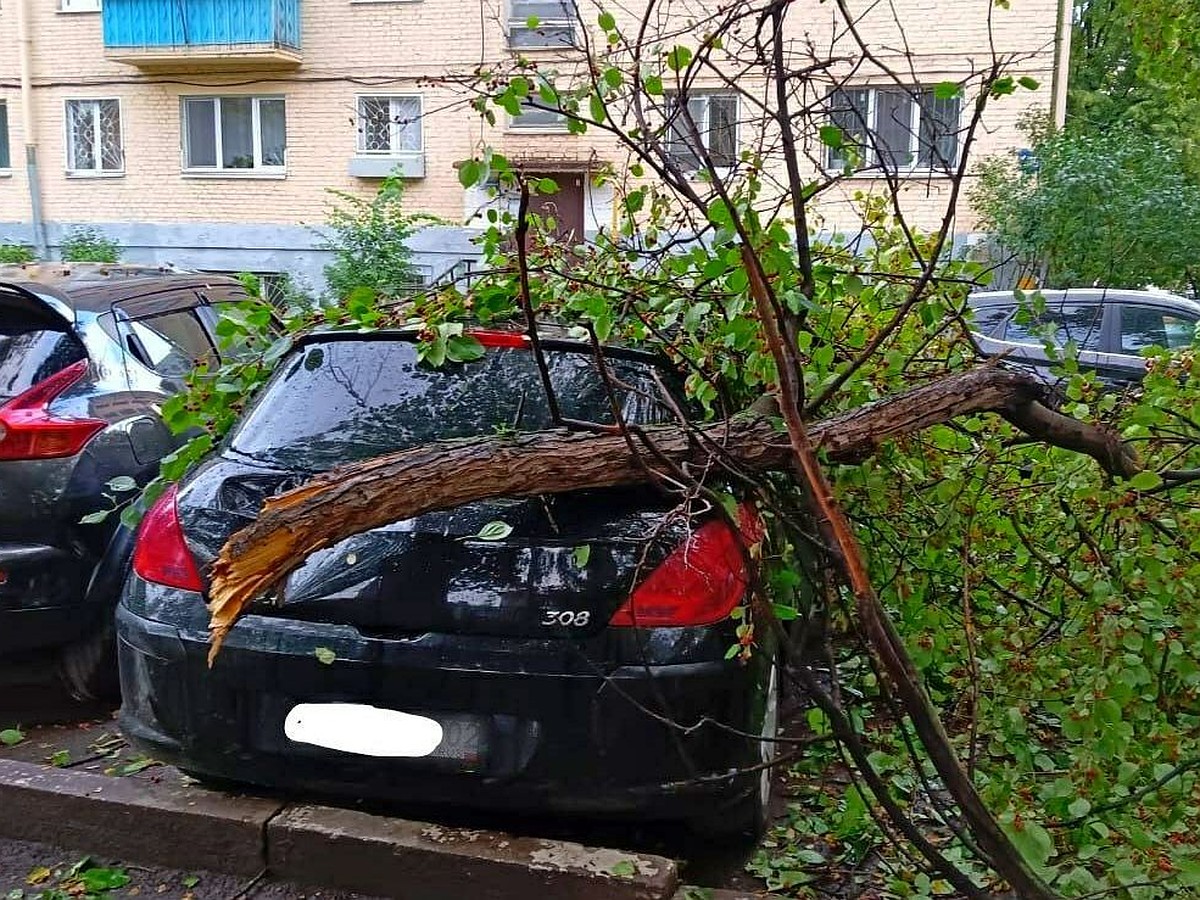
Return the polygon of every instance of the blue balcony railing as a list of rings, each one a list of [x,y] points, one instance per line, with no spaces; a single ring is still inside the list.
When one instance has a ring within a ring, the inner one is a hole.
[[[176,52],[188,54],[210,50],[236,52],[240,49],[272,49],[299,52],[301,47],[300,0],[104,0],[102,11],[104,45],[107,51],[126,51],[150,53]]]

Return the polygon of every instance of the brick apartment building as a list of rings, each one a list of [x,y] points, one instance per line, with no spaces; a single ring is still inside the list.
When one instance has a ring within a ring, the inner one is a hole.
[[[400,165],[407,185],[407,208],[434,213],[448,223],[417,236],[417,259],[431,278],[474,255],[471,236],[489,196],[460,186],[454,165],[487,141],[533,170],[559,179],[561,215],[589,232],[611,226],[617,185],[594,186],[588,173],[603,165],[620,170],[628,160],[617,146],[598,134],[567,135],[563,120],[537,111],[485,127],[456,90],[435,81],[448,72],[463,73],[519,50],[532,58],[567,59],[564,43],[577,37],[558,0],[3,0],[0,4],[0,242],[40,243],[53,258],[58,241],[74,226],[93,226],[123,244],[127,259],[230,271],[289,272],[318,285],[324,258],[315,228],[324,220],[330,189],[370,197],[383,175]],[[1069,25],[1067,0],[1012,0],[1008,10],[989,0],[897,0],[891,5],[852,0],[860,36],[918,88],[965,77],[985,64],[993,52],[1016,59],[1015,72],[1038,80],[1039,87],[999,99],[989,108],[974,157],[1021,146],[1018,118],[1033,106],[1061,119]],[[854,75],[839,98],[874,131],[905,172],[902,206],[914,222],[932,228],[944,207],[949,181],[928,162],[931,152],[953,158],[962,151],[955,133],[966,113],[963,102],[936,100],[931,92],[901,92],[878,72],[852,62],[860,55],[854,38],[836,23],[833,3],[798,0],[789,18],[795,44],[846,58]],[[714,153],[732,154],[748,136],[748,115],[729,94],[716,90],[692,97]],[[857,191],[880,191],[883,179],[870,170],[841,184],[821,202],[824,228],[850,228],[854,215],[846,201]],[[673,0],[667,5],[679,17],[716,7],[716,0]],[[961,236],[971,234],[970,209],[960,200],[955,230]],[[596,23],[597,0],[577,0],[583,23]],[[928,138],[930,116],[941,120],[942,130]],[[894,134],[897,120],[913,123]]]

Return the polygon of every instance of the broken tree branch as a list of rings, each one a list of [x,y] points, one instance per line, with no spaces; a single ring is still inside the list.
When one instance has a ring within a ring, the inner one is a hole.
[[[661,464],[656,454],[680,466],[710,466],[719,447],[727,465],[747,471],[787,469],[792,459],[787,436],[778,432],[768,416],[747,415],[707,426],[695,433],[674,425],[644,429],[656,452],[635,453],[623,436],[557,430],[509,437],[495,436],[425,445],[340,467],[267,501],[257,520],[230,537],[213,566],[210,599],[213,654],[242,611],[313,553],[350,536],[395,521],[488,498],[525,496],[646,483]],[[1114,454],[1114,438],[1106,428],[1086,425],[1039,407],[1045,388],[1026,374],[990,366],[943,378],[886,400],[811,425],[811,441],[833,461],[855,462],[869,457],[883,441],[911,434],[961,415],[994,411],[1018,423],[1045,430],[1034,435],[1050,442],[1061,436],[1073,448],[1090,454],[1115,474],[1128,475],[1138,470],[1137,458],[1127,449]]]

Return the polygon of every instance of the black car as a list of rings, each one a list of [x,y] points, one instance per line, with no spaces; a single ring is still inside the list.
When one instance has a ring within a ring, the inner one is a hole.
[[[235,624],[210,670],[206,575],[225,538],[254,518],[266,497],[341,464],[441,439],[541,430],[551,424],[534,359],[518,334],[478,333],[487,350],[481,360],[434,369],[421,364],[411,333],[317,333],[299,342],[221,450],[152,507],[141,527],[117,617],[123,705],[119,721],[128,736],[150,753],[201,776],[370,798],[549,811],[689,819],[712,830],[753,832],[763,824],[770,777],[754,767],[772,755],[778,694],[773,638],[765,628],[748,663],[728,658],[737,639],[730,613],[747,600],[743,542],[755,542],[763,526],[745,503],[737,529],[711,510],[692,517],[663,517],[676,503],[651,488],[608,489],[475,503],[386,525],[315,553]],[[612,422],[610,400],[587,343],[547,338],[548,366],[566,417]],[[607,351],[626,418],[642,424],[672,419],[655,381],[678,382],[655,355],[615,348]]]
[[[1003,356],[1006,362],[1027,367],[1048,381],[1057,380],[1049,372],[1055,364],[1045,350],[1046,339],[1061,350],[1071,341],[1076,345],[1079,368],[1096,372],[1102,381],[1115,386],[1139,382],[1146,373],[1146,359],[1139,353],[1150,345],[1170,349],[1192,346],[1196,336],[1196,325],[1200,320],[1200,303],[1166,292],[1107,289],[1072,289],[1037,291],[1045,301],[1044,310],[1031,315],[1018,313],[1022,305],[1013,292],[981,292],[970,295],[967,302],[974,312],[977,342],[984,353]],[[1029,291],[1027,304],[1031,309],[1034,294]]]
[[[88,525],[80,520],[131,496],[108,486],[115,478],[143,483],[157,473],[159,461],[179,443],[160,420],[158,405],[182,386],[182,378],[200,360],[215,356],[212,303],[246,297],[237,280],[145,267],[60,264],[0,267],[0,660],[9,660],[28,651],[59,651],[61,674],[76,697],[89,698],[117,685],[111,617],[125,573],[99,564],[116,529],[116,515]]]

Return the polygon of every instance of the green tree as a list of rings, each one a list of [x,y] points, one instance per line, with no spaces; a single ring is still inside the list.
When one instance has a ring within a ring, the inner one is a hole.
[[[340,191],[331,191],[334,201],[328,214],[325,233],[325,249],[333,251],[334,259],[324,270],[329,289],[337,300],[344,299],[357,289],[369,289],[378,296],[393,297],[409,293],[421,283],[421,276],[413,264],[408,241],[419,228],[436,220],[429,215],[407,213],[403,206],[404,184],[398,176],[385,178],[374,197],[367,199]]]
[[[1057,287],[1098,285],[1136,287],[1152,284],[1164,287],[1194,287],[1200,264],[1200,187],[1185,175],[1180,152],[1174,146],[1131,125],[1116,125],[1095,132],[1072,128],[1059,132],[1033,126],[1033,161],[1022,163],[1012,156],[992,157],[981,164],[978,181],[970,196],[986,230],[1030,268],[1045,264],[1047,285]]]

